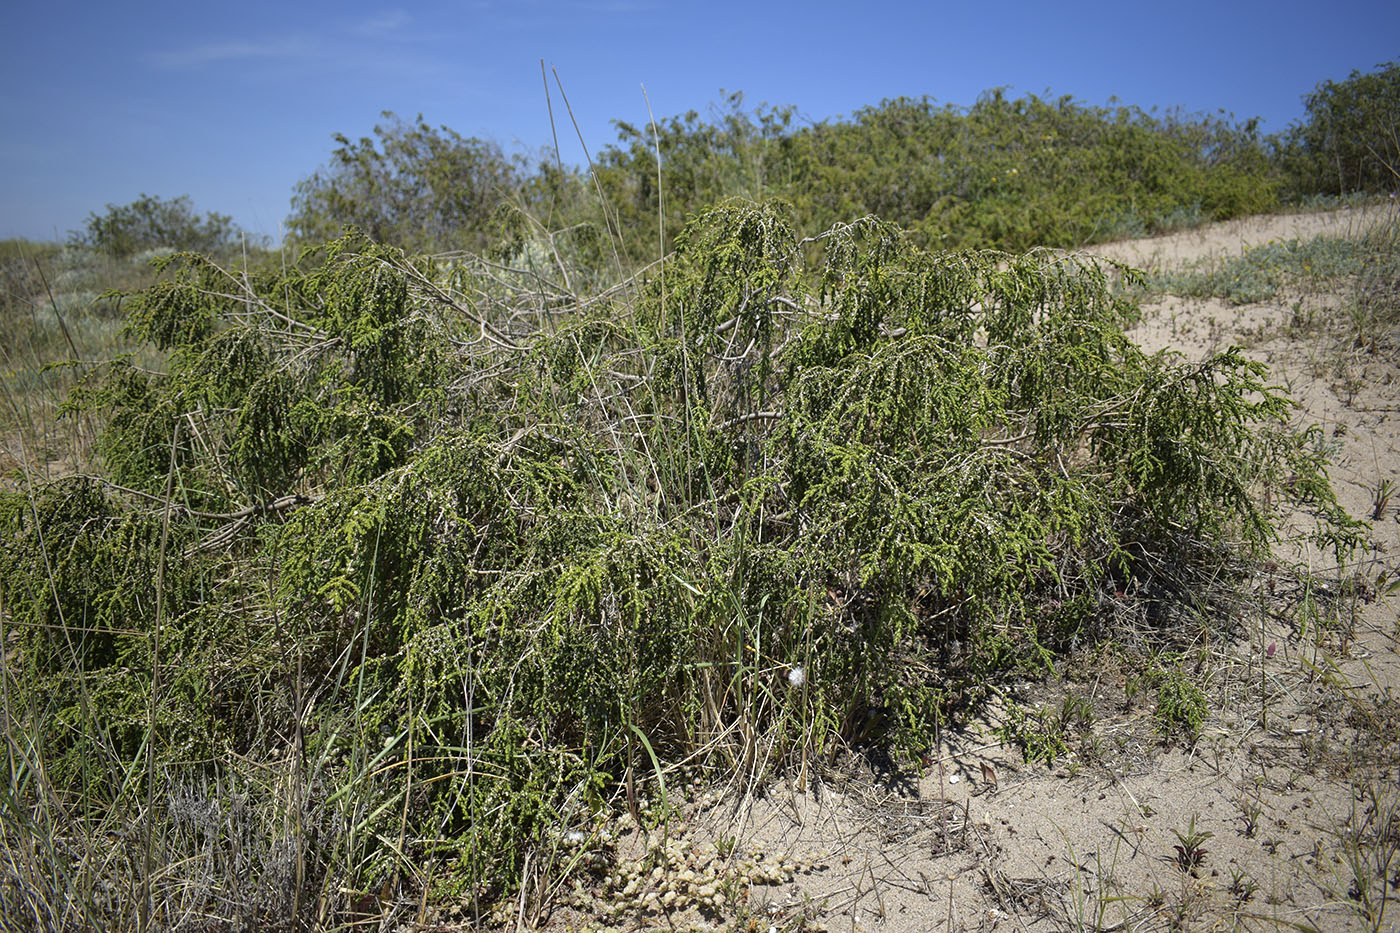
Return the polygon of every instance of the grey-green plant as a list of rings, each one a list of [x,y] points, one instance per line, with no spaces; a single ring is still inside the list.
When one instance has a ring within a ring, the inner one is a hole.
[[[1373,521],[1378,521],[1384,519],[1395,489],[1395,483],[1387,477],[1380,480],[1373,495],[1372,505],[1370,516]]]
[[[1147,278],[1146,287],[1153,292],[1163,292],[1185,297],[1220,297],[1235,305],[1266,301],[1288,291],[1311,291],[1321,284],[1360,274],[1373,260],[1375,251],[1368,240],[1319,236],[1308,240],[1273,241],[1245,249],[1241,256],[1223,260],[1210,258],[1192,263],[1183,268],[1155,273]]]
[[[1346,828],[1338,834],[1340,845],[1346,896],[1368,929],[1379,931],[1387,928],[1387,915],[1393,919],[1397,868],[1400,863],[1400,806],[1393,789],[1373,782],[1355,788]]]
[[[1263,810],[1262,804],[1255,798],[1244,796],[1238,802],[1241,812],[1241,818],[1243,825],[1241,832],[1247,838],[1254,838],[1257,833]]]
[[[1229,870],[1230,882],[1227,890],[1235,899],[1238,905],[1242,905],[1248,902],[1259,889],[1259,883],[1249,876],[1244,868],[1232,866]]]

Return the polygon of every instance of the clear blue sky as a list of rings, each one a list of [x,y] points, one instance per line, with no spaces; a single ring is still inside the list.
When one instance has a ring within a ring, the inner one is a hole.
[[[967,105],[989,87],[1073,97],[1101,105],[1112,95],[1131,105],[1260,116],[1266,133],[1283,129],[1303,114],[1300,98],[1318,83],[1400,58],[1400,2],[1309,2],[965,2],[666,2],[662,0],[477,0],[421,3],[297,0],[226,2],[5,2],[0,27],[0,237],[61,238],[108,203],[127,203],[144,192],[166,198],[189,193],[198,210],[228,213],[244,228],[276,238],[295,183],[328,160],[334,132],[367,136],[384,109],[499,142],[506,150],[536,151],[551,141],[539,59],[557,68],[588,145],[593,151],[616,139],[610,120],[646,121],[643,84],[658,117],[707,108],[725,90],[742,90],[749,103],[792,104],[810,121],[842,115],[888,97],[930,95],[940,102]],[[555,97],[564,159],[578,164],[582,154]]]

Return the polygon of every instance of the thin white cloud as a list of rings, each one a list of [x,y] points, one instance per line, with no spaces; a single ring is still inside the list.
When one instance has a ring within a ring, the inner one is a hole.
[[[305,57],[310,50],[308,43],[298,37],[284,37],[259,40],[237,40],[199,44],[155,54],[152,59],[158,66],[175,69],[188,69],[226,62],[257,60],[293,59]]]
[[[578,8],[586,12],[608,15],[622,15],[649,12],[657,9],[658,4],[649,0],[586,0],[577,4]]]
[[[385,37],[399,32],[405,27],[412,23],[412,18],[409,13],[401,9],[391,9],[359,22],[352,27],[352,31],[362,36],[375,37]]]
[[[403,82],[450,80],[455,64],[433,53],[432,45],[442,41],[443,31],[429,33],[407,12],[393,7],[370,17],[339,23],[339,28],[327,33],[285,33],[281,35],[192,43],[148,55],[147,60],[155,68],[190,72],[226,65],[241,65],[252,73],[270,67],[317,68],[324,74],[374,74],[388,80]]]
[[[568,14],[609,15],[624,15],[649,12],[659,9],[661,5],[657,0],[517,0],[517,6],[527,7],[537,13],[552,15]]]

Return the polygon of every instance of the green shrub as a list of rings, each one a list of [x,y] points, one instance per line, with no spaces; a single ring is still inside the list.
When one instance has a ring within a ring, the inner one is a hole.
[[[791,109],[761,107],[746,113],[739,94],[709,123],[694,113],[661,123],[656,140],[648,130],[619,124],[620,142],[599,154],[597,175],[613,212],[613,227],[635,258],[655,258],[655,226],[664,200],[665,229],[677,234],[684,219],[729,196],[777,196],[791,202],[803,232],[825,229],[845,218],[871,213],[904,226],[924,245],[1020,250],[1042,245],[1072,247],[1109,238],[1150,234],[1189,224],[1269,210],[1277,204],[1276,184],[1254,121],[1238,125],[1222,118],[1179,115],[1159,119],[1132,107],[1089,107],[1066,96],[1050,102],[1033,95],[1014,99],[995,89],[966,109],[903,97],[858,110],[852,118],[793,128]]]
[[[415,251],[483,249],[492,244],[490,218],[519,185],[519,168],[492,143],[464,137],[446,127],[433,128],[419,116],[412,124],[387,111],[382,114],[387,122],[374,126],[374,136],[353,140],[338,133],[330,164],[297,183],[286,227],[293,240],[307,246],[339,237],[345,227],[357,227],[377,242]]]
[[[1207,701],[1201,689],[1178,668],[1159,672],[1155,714],[1160,731],[1167,737],[1183,736],[1189,741],[1195,741],[1209,713]]]
[[[1068,754],[1069,748],[1063,726],[1050,711],[1043,708],[1030,715],[1020,706],[1012,706],[1008,711],[1007,721],[997,730],[997,734],[1004,743],[1014,746],[1021,752],[1023,760],[1028,763],[1042,761],[1048,766],[1053,766],[1055,760]]]
[[[204,252],[218,252],[237,246],[240,242],[241,232],[228,216],[210,212],[201,217],[195,213],[193,203],[187,195],[167,200],[143,193],[137,200],[125,205],[108,205],[104,214],[91,213],[85,222],[84,230],[73,234],[71,239],[75,244],[90,247],[113,257],[122,258],[144,251],[163,248]]]
[[[1005,722],[995,731],[1003,742],[1017,748],[1027,764],[1042,760],[1047,766],[1053,766],[1055,760],[1071,753],[1070,740],[1074,737],[1071,730],[1082,732],[1093,723],[1092,707],[1087,698],[1067,693],[1058,709],[1043,705],[1033,713],[1029,713],[1021,706],[1014,704],[1008,708]]]
[[[344,225],[356,225],[377,241],[415,250],[469,249],[506,255],[519,252],[524,228],[586,230],[607,247],[595,267],[637,268],[670,250],[689,219],[731,197],[784,199],[801,234],[814,234],[856,215],[873,214],[903,226],[923,246],[1023,249],[1039,246],[1074,247],[1111,238],[1142,235],[1273,209],[1279,203],[1277,174],[1254,122],[1176,113],[1161,118],[1127,106],[1092,107],[1069,98],[1012,97],[997,88],[966,108],[936,104],[931,98],[898,98],[860,109],[850,118],[798,126],[794,107],[745,106],[743,94],[731,94],[707,116],[692,111],[641,126],[617,122],[618,141],[598,152],[585,173],[546,157],[533,171],[480,140],[397,120],[375,127],[375,139],[338,136],[330,167],[299,183],[287,227],[301,244],[336,237]]]
[[[1389,62],[1366,74],[1355,70],[1345,81],[1323,81],[1304,99],[1307,113],[1301,124],[1291,128],[1282,141],[1280,159],[1298,195],[1324,194],[1343,195],[1355,192],[1389,192],[1400,188],[1400,62]]]
[[[1159,571],[1154,554],[1173,553],[1173,572],[1199,593],[1230,579],[1231,554],[1265,555],[1278,530],[1254,490],[1287,490],[1318,512],[1322,537],[1344,550],[1355,537],[1306,441],[1288,428],[1289,399],[1236,350],[1193,363],[1140,351],[1122,331],[1134,312],[1095,262],[1049,253],[928,253],[872,217],[825,231],[812,251],[779,207],[731,201],[688,224],[665,268],[564,308],[509,287],[492,262],[419,260],[352,235],[287,271],[233,276],[208,259],[184,254],[165,261],[162,280],[125,304],[133,335],[170,354],[165,369],[95,368],[72,405],[101,416],[106,475],[0,494],[0,592],[19,670],[9,694],[50,784],[28,783],[8,797],[6,831],[40,838],[27,814],[57,814],[46,793],[93,803],[51,834],[106,840],[104,819],[159,827],[160,897],[200,915],[229,909],[181,873],[228,865],[228,886],[322,893],[279,900],[282,912],[350,919],[357,897],[433,863],[438,881],[494,899],[513,887],[528,855],[538,867],[562,829],[580,825],[640,768],[690,755],[731,774],[800,767],[851,741],[884,741],[911,752],[931,746],[937,725],[1026,662],[1042,669],[1061,647],[1112,622],[1114,588]],[[193,788],[260,787],[246,833],[181,834]],[[292,874],[241,862],[235,852],[296,852]]]

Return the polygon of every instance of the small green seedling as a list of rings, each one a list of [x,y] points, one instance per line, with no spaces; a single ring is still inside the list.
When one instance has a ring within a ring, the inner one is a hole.
[[[1246,838],[1254,838],[1257,833],[1259,820],[1262,813],[1262,806],[1258,801],[1247,798],[1241,798],[1239,804],[1241,811],[1241,817],[1244,824],[1242,832]]]
[[[1373,498],[1372,520],[1378,521],[1384,518],[1396,486],[1389,478],[1381,480]]]
[[[1179,842],[1174,848],[1176,853],[1175,860],[1178,867],[1184,873],[1189,872],[1194,876],[1196,872],[1204,863],[1207,851],[1202,844],[1213,836],[1213,832],[1197,830],[1195,816],[1191,816],[1186,833],[1173,831]]]

